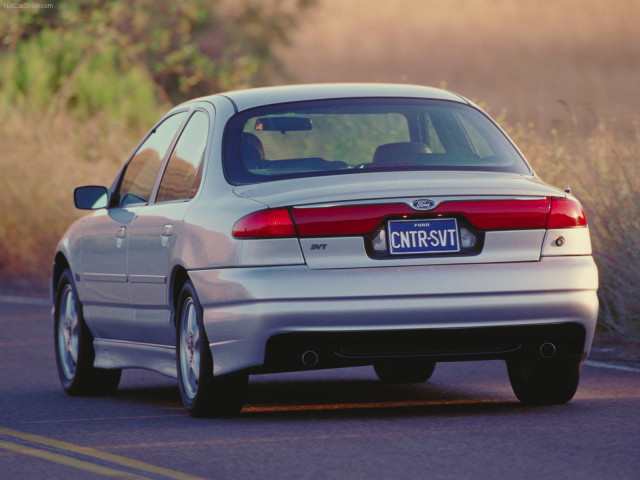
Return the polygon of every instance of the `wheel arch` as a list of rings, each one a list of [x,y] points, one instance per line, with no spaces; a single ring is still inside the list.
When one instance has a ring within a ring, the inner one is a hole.
[[[171,316],[174,326],[176,326],[176,311],[177,311],[180,294],[185,283],[190,279],[187,271],[183,266],[179,265],[173,268],[169,285],[169,293]]]
[[[62,273],[67,269],[70,269],[70,264],[64,253],[58,251],[55,256],[53,264],[52,274],[51,279],[50,292],[52,300],[55,301],[55,296]]]

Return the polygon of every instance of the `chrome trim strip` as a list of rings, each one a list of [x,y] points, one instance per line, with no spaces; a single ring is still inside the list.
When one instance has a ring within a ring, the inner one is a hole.
[[[108,282],[125,283],[129,280],[126,274],[113,274],[91,273],[83,273],[83,280],[89,282]]]
[[[427,198],[434,200],[438,205],[444,202],[455,201],[479,201],[502,200],[544,200],[547,196],[515,196],[511,195],[463,196],[441,196],[427,195],[422,197],[401,197],[387,198],[363,199],[340,202],[307,204],[303,205],[294,205],[294,208],[299,209],[324,208],[343,206],[374,205],[400,203],[404,203],[411,207],[411,201]]]
[[[129,275],[129,279],[130,283],[139,283],[160,284],[166,284],[167,276],[145,275]]]

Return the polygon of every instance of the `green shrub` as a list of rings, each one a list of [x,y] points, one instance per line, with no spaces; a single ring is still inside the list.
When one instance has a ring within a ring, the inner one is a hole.
[[[153,123],[160,111],[153,87],[141,69],[135,66],[123,65],[119,58],[118,47],[105,41],[91,46],[87,39],[77,32],[62,32],[50,30],[43,30],[30,39],[20,43],[13,54],[0,57],[0,79],[4,103],[32,113],[70,110],[80,120],[99,114],[124,123],[129,126]]]

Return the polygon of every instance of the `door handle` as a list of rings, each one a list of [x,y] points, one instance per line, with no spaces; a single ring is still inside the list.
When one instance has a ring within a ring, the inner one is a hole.
[[[116,235],[116,244],[117,248],[122,248],[123,244],[123,239],[125,238],[126,234],[126,226],[122,226],[117,230]]]
[[[168,237],[172,235],[173,231],[173,225],[169,224],[163,226],[161,232],[161,236],[166,237]]]
[[[169,224],[162,226],[161,235],[161,242],[163,247],[167,247],[169,243],[169,237],[172,235],[173,231],[173,225]]]

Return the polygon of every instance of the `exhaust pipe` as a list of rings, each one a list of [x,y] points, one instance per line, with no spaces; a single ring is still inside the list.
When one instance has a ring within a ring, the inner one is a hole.
[[[553,343],[549,342],[544,342],[540,347],[540,354],[543,358],[548,359],[552,358],[556,353],[557,350],[555,345]]]
[[[301,358],[302,364],[306,367],[313,367],[317,365],[319,359],[318,354],[314,351],[310,350],[303,353]]]

